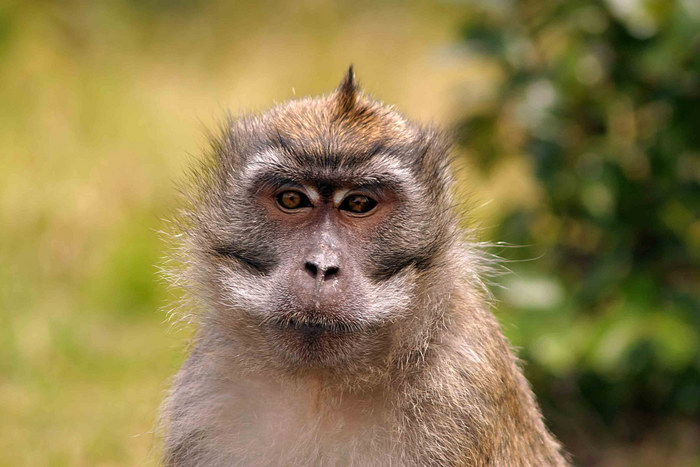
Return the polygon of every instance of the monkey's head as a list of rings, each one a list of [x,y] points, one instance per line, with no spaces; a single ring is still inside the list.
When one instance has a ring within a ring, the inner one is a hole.
[[[359,93],[351,68],[340,86],[329,96],[291,101],[260,115],[229,121],[221,136],[214,139],[211,161],[196,177],[199,188],[185,217],[186,279],[202,303],[203,330],[239,342],[247,364],[302,371],[324,369],[336,371],[365,372],[384,364],[397,347],[405,345],[397,329],[426,322],[424,300],[426,278],[434,285],[436,270],[445,271],[444,259],[451,246],[455,226],[450,193],[451,178],[446,154],[449,147],[436,131],[411,123],[394,110]]]

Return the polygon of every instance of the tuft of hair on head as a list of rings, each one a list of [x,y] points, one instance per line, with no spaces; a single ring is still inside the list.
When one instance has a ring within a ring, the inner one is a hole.
[[[354,70],[351,64],[345,76],[335,92],[335,97],[338,107],[338,112],[340,115],[349,113],[354,107],[356,103],[359,91],[359,88],[355,80]]]

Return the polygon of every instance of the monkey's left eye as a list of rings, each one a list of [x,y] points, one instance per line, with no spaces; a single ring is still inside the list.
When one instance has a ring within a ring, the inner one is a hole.
[[[305,207],[311,207],[312,205],[310,201],[306,195],[298,191],[294,190],[287,190],[280,193],[277,197],[277,202],[280,207],[286,210],[292,210],[299,209]]]
[[[364,195],[354,194],[345,198],[339,207],[339,209],[344,210],[352,214],[366,214],[373,210],[377,203],[375,200]]]

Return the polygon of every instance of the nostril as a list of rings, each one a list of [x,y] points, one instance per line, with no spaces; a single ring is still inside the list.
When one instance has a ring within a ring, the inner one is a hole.
[[[339,268],[337,267],[330,267],[326,269],[324,276],[325,280],[330,279],[336,276],[339,272]]]
[[[317,263],[310,261],[304,263],[304,270],[308,273],[311,278],[315,279],[319,279],[323,281],[335,278],[339,273],[339,267],[333,266],[326,267],[317,265]]]
[[[314,278],[316,277],[318,273],[318,269],[316,265],[310,262],[306,262],[305,265],[305,270]]]

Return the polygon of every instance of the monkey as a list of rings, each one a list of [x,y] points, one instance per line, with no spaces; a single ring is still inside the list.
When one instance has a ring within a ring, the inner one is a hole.
[[[491,310],[483,273],[489,266],[482,249],[458,224],[449,138],[444,130],[408,121],[401,113],[361,92],[351,66],[340,85],[327,96],[291,100],[263,113],[229,119],[213,137],[205,162],[194,172],[193,183],[178,222],[178,268],[171,277],[189,292],[182,318],[197,324],[189,354],[174,380],[162,408],[163,463],[167,466],[218,466],[241,465],[568,466],[568,455],[547,428],[529,385]]]

